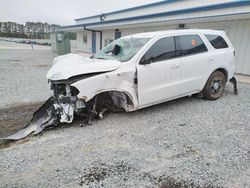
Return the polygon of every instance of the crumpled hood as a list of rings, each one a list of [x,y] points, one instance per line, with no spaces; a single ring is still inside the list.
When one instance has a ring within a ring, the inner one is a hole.
[[[57,80],[64,80],[74,76],[86,74],[91,73],[105,72],[112,71],[116,69],[120,66],[121,62],[114,60],[113,60],[91,59],[82,55],[76,54],[66,54],[68,55],[59,56],[54,59],[53,65],[46,75],[47,79],[56,81]]]

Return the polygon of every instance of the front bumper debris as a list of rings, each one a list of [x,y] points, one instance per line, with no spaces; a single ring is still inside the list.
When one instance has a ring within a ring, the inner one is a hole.
[[[31,134],[36,135],[40,133],[44,128],[51,126],[56,126],[58,123],[58,118],[56,113],[55,115],[55,111],[53,106],[54,102],[53,97],[50,97],[33,115],[33,117],[31,121],[26,127],[11,135],[5,138],[1,138],[7,140],[19,140],[24,138]]]
[[[231,83],[232,83],[234,87],[234,94],[237,95],[238,95],[237,81],[235,77],[233,77],[229,80],[230,82]]]

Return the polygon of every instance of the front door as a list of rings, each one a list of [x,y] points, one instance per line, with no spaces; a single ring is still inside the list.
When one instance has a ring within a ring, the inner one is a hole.
[[[92,32],[92,53],[96,53],[96,33],[94,32]]]
[[[181,63],[178,58],[175,58],[176,51],[175,50],[175,42],[174,37],[167,37],[159,40],[151,46],[151,47],[142,58],[141,62],[137,65],[138,77],[138,92],[139,104],[140,108],[165,101],[174,98],[180,94],[180,89],[181,71],[180,67]]]

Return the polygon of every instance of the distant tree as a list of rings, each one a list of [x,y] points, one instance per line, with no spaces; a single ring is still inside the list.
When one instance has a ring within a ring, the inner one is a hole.
[[[16,23],[17,22],[0,22],[0,37],[9,37],[28,38],[42,38],[40,39],[48,38],[50,32],[52,32],[61,26],[55,24],[51,24],[38,22],[26,22],[25,25]]]

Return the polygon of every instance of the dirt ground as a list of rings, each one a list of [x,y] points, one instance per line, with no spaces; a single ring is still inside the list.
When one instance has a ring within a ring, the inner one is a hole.
[[[34,104],[30,104],[20,105],[15,107],[4,109],[0,109],[0,138],[3,138],[10,135],[20,129],[26,126],[29,121],[32,117],[32,114],[38,109],[41,104],[42,103],[32,103]]]
[[[0,109],[0,138],[4,138],[10,135],[23,128],[28,124],[31,119],[34,112],[38,109],[41,104],[42,103],[33,103],[31,104],[25,104],[17,106],[4,109]],[[25,139],[17,142],[2,140],[0,140],[0,149],[8,147],[15,144],[27,142],[26,141]]]

